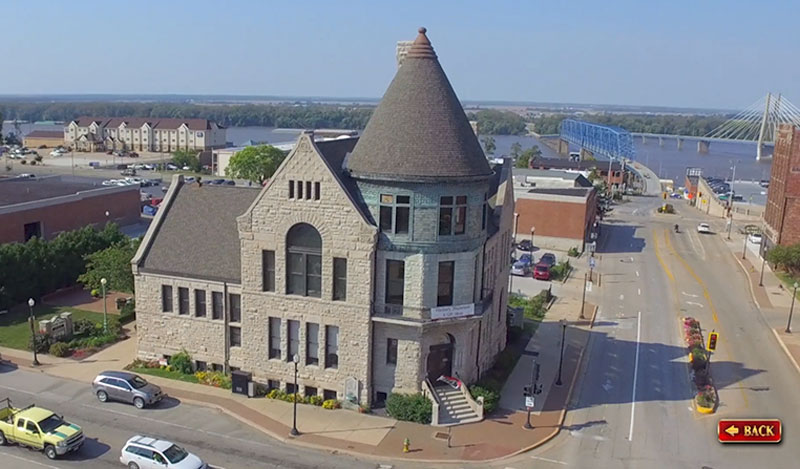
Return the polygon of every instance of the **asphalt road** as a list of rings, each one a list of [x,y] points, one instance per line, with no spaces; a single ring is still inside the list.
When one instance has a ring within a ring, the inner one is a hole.
[[[50,461],[42,453],[15,446],[0,447],[0,467],[11,469],[72,468],[93,469],[125,467],[118,461],[123,444],[132,436],[141,433],[166,438],[196,454],[214,467],[227,469],[284,468],[302,469],[323,468],[351,469],[376,468],[379,464],[345,455],[312,450],[280,443],[216,410],[180,403],[174,400],[166,400],[156,408],[140,411],[129,405],[118,403],[99,404],[85,384],[28,371],[15,370],[2,365],[0,369],[0,397],[10,397],[16,407],[34,403],[64,415],[66,419],[82,427],[87,438],[81,450],[60,460]]]
[[[613,217],[606,219],[599,245],[603,274],[598,318],[591,338],[589,354],[561,434],[549,445],[524,457],[542,468],[570,467],[637,468],[708,468],[797,467],[800,450],[791,440],[800,423],[798,407],[800,379],[751,300],[747,282],[720,235],[699,236],[695,229],[697,222],[706,221],[701,214],[679,206],[680,216],[657,215],[652,212],[660,200],[653,198],[634,198],[631,202],[617,206]],[[687,355],[682,336],[680,317],[692,315],[701,321],[705,337],[712,328],[721,334],[718,349],[712,359],[712,374],[719,390],[720,405],[715,415],[700,415],[692,409],[693,390],[687,374]],[[716,427],[719,418],[776,418],[781,418],[787,435],[781,445],[753,445],[725,446],[717,442]],[[505,467],[528,467],[519,459],[505,463]],[[673,226],[676,220],[684,229],[674,234]]]

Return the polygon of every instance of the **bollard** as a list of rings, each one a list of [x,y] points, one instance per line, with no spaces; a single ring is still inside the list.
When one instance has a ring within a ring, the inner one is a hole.
[[[409,452],[410,440],[407,438],[405,438],[403,442],[403,451],[404,453],[408,453]]]

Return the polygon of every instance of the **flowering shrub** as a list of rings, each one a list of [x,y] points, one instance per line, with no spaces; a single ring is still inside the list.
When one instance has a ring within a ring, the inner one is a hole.
[[[308,398],[308,403],[312,405],[318,406],[322,406],[324,401],[324,397],[317,395],[313,395]]]
[[[338,409],[342,406],[341,405],[339,401],[335,399],[328,399],[330,400],[326,400],[322,403],[322,407],[329,410]]]
[[[698,392],[696,396],[696,400],[697,404],[703,407],[710,408],[715,406],[716,400],[716,394],[713,387],[708,385],[698,388]]]
[[[210,371],[199,371],[194,373],[194,375],[201,384],[227,389],[231,388],[232,384],[230,376],[223,374],[225,373]]]

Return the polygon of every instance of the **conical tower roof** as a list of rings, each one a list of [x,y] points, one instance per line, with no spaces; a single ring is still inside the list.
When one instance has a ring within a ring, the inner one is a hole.
[[[372,116],[347,162],[351,175],[356,178],[419,181],[435,181],[484,178],[491,175],[492,171],[459,101],[427,37],[425,28],[420,28],[419,33],[402,64]]]

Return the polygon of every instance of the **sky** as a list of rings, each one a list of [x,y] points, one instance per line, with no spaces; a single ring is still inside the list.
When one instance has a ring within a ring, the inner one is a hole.
[[[28,0],[2,3],[1,61],[14,67],[0,66],[0,94],[203,94],[380,98],[395,74],[395,43],[414,38],[420,25],[428,28],[428,35],[453,86],[462,100],[550,102],[743,109],[770,91],[800,103],[800,27],[800,1],[753,0],[597,1],[413,1],[259,1],[153,0],[99,2]]]

